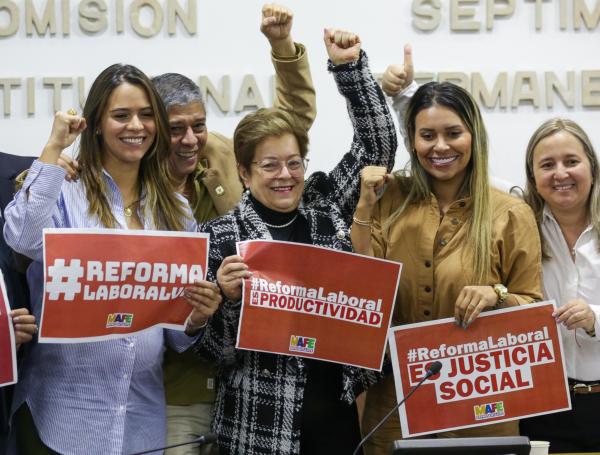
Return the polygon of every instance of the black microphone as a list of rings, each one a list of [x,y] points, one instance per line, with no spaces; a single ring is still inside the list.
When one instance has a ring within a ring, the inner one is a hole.
[[[193,440],[163,447],[147,450],[140,452],[131,453],[130,455],[142,455],[147,454],[158,451],[163,451],[167,449],[188,445],[194,444],[198,444],[199,446],[211,443],[216,442],[217,436],[213,433],[209,433],[200,436]]]
[[[393,407],[375,427],[363,438],[353,453],[353,455],[357,455],[358,452],[364,444],[388,419],[423,383],[426,380],[430,377],[439,373],[442,367],[442,363],[439,361],[434,361],[429,367],[426,371],[424,376],[409,392],[397,405]]]

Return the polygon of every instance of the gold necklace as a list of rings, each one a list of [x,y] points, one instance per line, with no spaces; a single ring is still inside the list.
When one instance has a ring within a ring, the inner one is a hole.
[[[124,208],[124,216],[129,218],[132,217],[133,213],[133,209],[132,209],[139,201],[140,200],[136,200]]]

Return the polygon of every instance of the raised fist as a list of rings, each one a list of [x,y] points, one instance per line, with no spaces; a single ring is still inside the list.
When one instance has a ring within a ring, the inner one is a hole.
[[[334,65],[338,65],[358,61],[360,54],[361,44],[359,36],[351,32],[341,30],[329,29],[325,29],[324,34],[324,40],[329,58]]]

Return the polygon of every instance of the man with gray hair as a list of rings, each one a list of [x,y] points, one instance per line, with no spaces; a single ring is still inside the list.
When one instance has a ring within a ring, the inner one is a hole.
[[[242,189],[237,173],[233,152],[226,139],[217,133],[208,133],[206,123],[206,112],[200,89],[192,80],[180,74],[169,73],[154,77],[153,82],[168,111],[171,141],[170,167],[179,192],[186,196],[197,221],[202,222],[224,214],[238,202]]]
[[[224,214],[236,205],[242,194],[243,188],[239,179],[232,140],[220,134],[206,131],[206,111],[200,89],[193,81],[179,74],[167,73],[154,78],[153,82],[168,111],[171,137],[171,169],[179,190],[188,200],[197,221],[203,222]],[[180,355],[169,349],[165,354],[164,375],[167,405],[168,443],[175,444],[189,440],[210,430],[215,388],[216,372],[210,365],[203,363],[190,351]],[[276,74],[276,97],[273,106],[290,111],[307,131],[316,117],[316,100],[305,49],[303,45],[293,42],[291,35],[292,13],[287,8],[273,4],[266,4],[262,10],[261,30],[270,42],[272,59]],[[166,455],[198,454],[197,448],[188,449],[183,448],[167,450]],[[204,453],[214,453],[208,447]]]

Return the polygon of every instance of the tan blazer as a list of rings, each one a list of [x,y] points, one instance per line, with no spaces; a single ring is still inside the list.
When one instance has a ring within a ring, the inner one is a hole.
[[[302,44],[296,43],[297,55],[292,58],[280,59],[272,55],[272,60],[276,74],[276,93],[273,107],[284,109],[294,114],[299,122],[308,130],[312,125],[316,116],[316,97],[309,66],[306,50]],[[200,154],[201,161],[209,163],[201,179],[208,190],[218,214],[223,215],[236,205],[239,201],[244,188],[239,179],[232,140],[218,133],[210,132],[206,145]],[[196,179],[197,174],[192,177]]]
[[[372,241],[374,256],[404,263],[393,318],[393,325],[421,322],[453,316],[455,302],[463,287],[472,283],[473,258],[468,249],[468,224],[472,216],[472,198],[463,198],[452,203],[442,218],[435,195],[428,201],[410,205],[385,233],[382,224],[401,206],[405,198],[398,179],[393,179],[375,208],[373,219]],[[535,218],[529,206],[522,201],[492,188],[490,201],[492,218],[491,270],[486,284],[503,283],[521,305],[541,299],[541,248]],[[394,379],[391,374],[367,391],[362,428],[366,432],[373,428],[396,402]],[[402,437],[398,413],[394,413],[365,445],[365,455],[387,455],[393,441]],[[441,437],[470,437],[513,436],[519,434],[518,420],[437,434]]]

